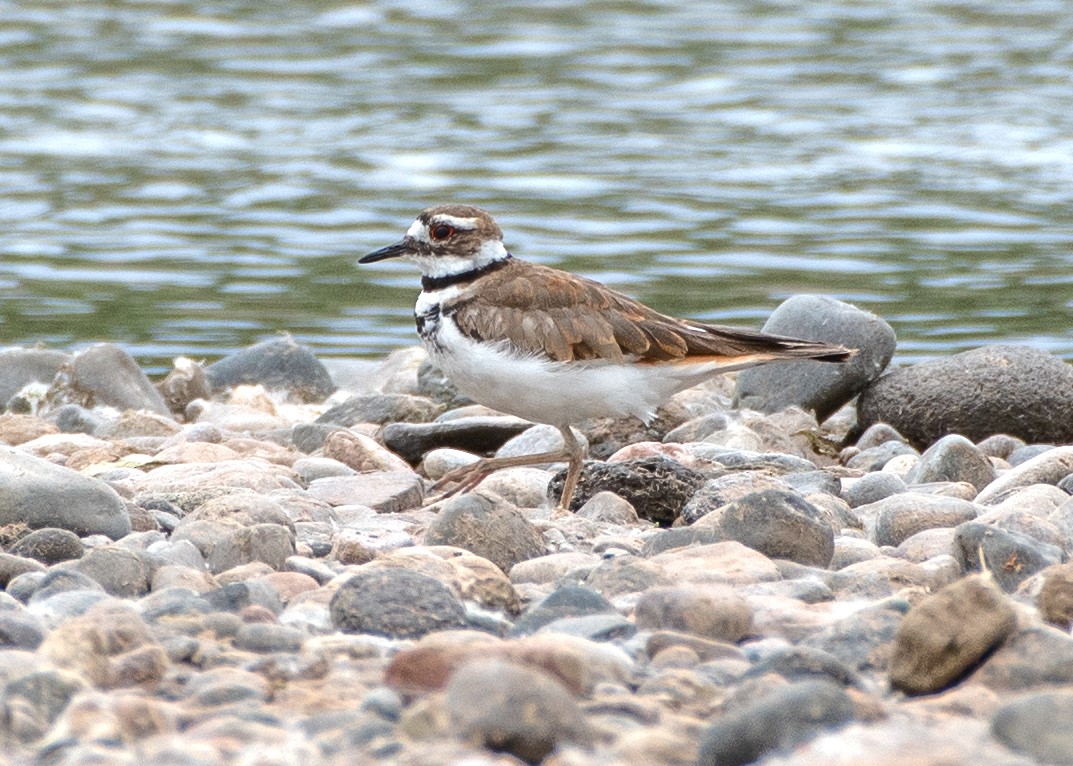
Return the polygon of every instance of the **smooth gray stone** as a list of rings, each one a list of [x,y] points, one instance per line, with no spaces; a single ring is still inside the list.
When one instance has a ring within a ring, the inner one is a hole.
[[[896,346],[895,333],[889,324],[875,314],[826,296],[796,295],[787,300],[776,309],[762,328],[767,333],[838,344],[858,351],[847,363],[836,364],[807,360],[787,362],[742,370],[737,379],[736,402],[739,406],[766,412],[776,412],[790,406],[797,406],[815,413],[818,421],[822,422],[880,376],[892,357]]]
[[[131,531],[131,524],[125,503],[113,489],[103,482],[13,448],[0,446],[0,513],[0,524],[24,523],[33,529],[50,528],[65,529],[81,537],[99,533],[117,540]]]

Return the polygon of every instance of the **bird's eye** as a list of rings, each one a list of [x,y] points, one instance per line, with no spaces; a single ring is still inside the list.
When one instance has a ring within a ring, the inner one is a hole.
[[[430,229],[430,235],[433,240],[439,241],[443,241],[449,238],[454,234],[455,230],[451,225],[441,223],[434,226]]]

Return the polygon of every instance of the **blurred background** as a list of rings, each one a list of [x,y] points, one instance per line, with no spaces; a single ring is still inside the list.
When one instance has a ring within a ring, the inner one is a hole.
[[[351,4],[326,0],[0,0],[0,343],[75,349],[97,340],[118,341],[151,372],[163,372],[176,354],[207,360],[286,330],[324,356],[377,356],[415,342],[411,314],[418,274],[400,262],[358,268],[355,257],[396,240],[423,207],[448,200],[484,205],[498,218],[514,254],[598,278],[666,312],[724,324],[759,326],[784,297],[804,292],[829,294],[881,314],[899,333],[898,362],[919,361],[1000,340],[1028,344],[1073,358],[1073,15],[1060,0],[981,3],[926,1],[793,2],[392,0]]]

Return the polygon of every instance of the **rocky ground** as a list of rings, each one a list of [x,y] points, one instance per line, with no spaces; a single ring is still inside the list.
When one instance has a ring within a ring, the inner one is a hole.
[[[591,457],[570,513],[555,514],[562,466],[501,470],[474,492],[429,504],[430,481],[480,455],[538,452],[555,445],[555,432],[463,401],[416,348],[379,362],[324,363],[286,337],[260,344],[206,367],[184,359],[156,386],[119,347],[103,344],[76,354],[36,349],[0,349],[0,627],[0,758],[10,764],[302,764],[546,764],[555,766],[697,764],[1073,764],[1073,563],[1073,445],[1073,373],[1066,363],[1028,347],[994,346],[884,373],[896,342],[883,320],[833,300],[798,297],[779,307],[766,329],[854,345],[862,351],[843,367],[808,362],[754,369],[678,394],[650,427],[631,420],[578,423]]]

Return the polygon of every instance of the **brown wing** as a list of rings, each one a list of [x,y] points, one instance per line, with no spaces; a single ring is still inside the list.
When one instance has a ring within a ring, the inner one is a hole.
[[[659,313],[596,282],[532,263],[515,261],[481,279],[478,294],[445,304],[442,310],[453,317],[460,331],[469,338],[487,341],[506,341],[524,351],[544,354],[556,361],[599,359],[614,361],[670,362],[698,357],[730,362],[752,358],[759,362],[777,358],[808,357],[843,361],[851,354],[841,347],[768,335],[763,333],[678,320]]]

